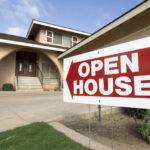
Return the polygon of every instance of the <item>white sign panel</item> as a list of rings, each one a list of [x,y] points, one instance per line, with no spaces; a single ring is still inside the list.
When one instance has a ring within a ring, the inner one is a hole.
[[[150,109],[150,48],[150,37],[145,38],[138,40],[129,42],[106,48],[98,50],[72,57],[64,59],[64,101],[67,102],[93,104],[112,106],[128,107],[137,108],[141,108]]]

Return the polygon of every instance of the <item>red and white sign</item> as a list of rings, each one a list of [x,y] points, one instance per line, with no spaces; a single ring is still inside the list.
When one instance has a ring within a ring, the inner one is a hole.
[[[150,109],[150,37],[126,43],[110,47],[94,51],[76,56],[64,59],[64,101],[68,102],[105,105],[125,107],[144,108]]]

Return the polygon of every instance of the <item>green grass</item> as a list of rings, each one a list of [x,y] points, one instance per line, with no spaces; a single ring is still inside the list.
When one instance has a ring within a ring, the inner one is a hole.
[[[0,150],[91,150],[87,148],[78,143],[75,142],[63,134],[54,129],[54,128],[43,122],[37,122],[39,123],[35,123],[21,127],[17,128],[13,130],[9,130],[5,132],[0,133]]]

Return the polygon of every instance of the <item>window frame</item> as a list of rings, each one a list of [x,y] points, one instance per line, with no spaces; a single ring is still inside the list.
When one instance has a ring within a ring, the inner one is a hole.
[[[49,43],[53,44],[53,41],[54,36],[53,31],[47,30],[46,31],[46,42]],[[51,42],[48,42],[47,38],[51,38],[53,40]],[[50,36],[52,37],[48,36],[48,32],[51,32],[52,34],[52,36]]]
[[[78,42],[78,37],[76,36],[72,36],[71,45],[72,46],[75,46]],[[73,40],[74,37],[77,38],[76,44],[74,45],[72,44],[75,43]]]

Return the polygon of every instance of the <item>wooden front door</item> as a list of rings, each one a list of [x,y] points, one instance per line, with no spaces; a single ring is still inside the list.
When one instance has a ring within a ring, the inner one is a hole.
[[[19,76],[36,76],[36,55],[35,53],[23,52],[17,52],[16,56],[17,62],[17,67],[16,65],[17,72]]]

